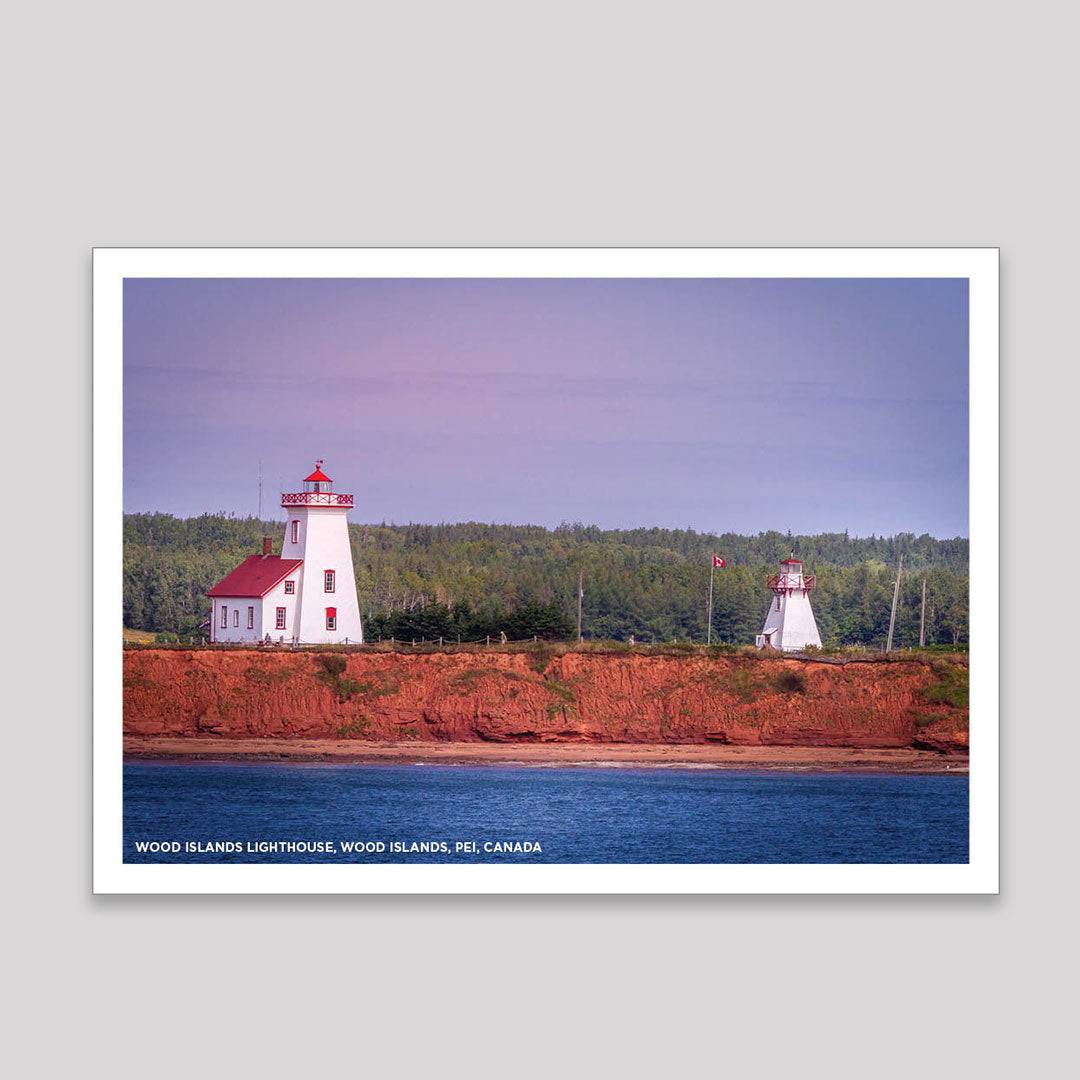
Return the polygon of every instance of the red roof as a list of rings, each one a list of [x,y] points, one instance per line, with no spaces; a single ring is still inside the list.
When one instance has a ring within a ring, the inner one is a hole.
[[[791,558],[783,560],[781,564],[801,564],[803,560],[794,558]]]
[[[316,463],[313,473],[306,477],[304,482],[331,482],[330,478],[323,473],[321,469],[321,463]]]
[[[302,565],[303,559],[286,559],[276,556],[251,555],[207,592],[209,597],[263,597],[282,580]]]

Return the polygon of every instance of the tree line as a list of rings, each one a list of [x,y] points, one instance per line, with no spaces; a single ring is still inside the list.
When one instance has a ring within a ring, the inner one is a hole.
[[[897,558],[905,555],[895,642],[901,646],[917,645],[922,580],[927,582],[926,643],[962,645],[968,641],[968,540],[899,534],[891,537],[850,537],[846,532],[799,536],[777,532],[747,535],[653,528],[612,530],[578,524],[544,527],[465,523],[443,525],[352,524],[349,529],[358,593],[368,638],[482,640],[487,636],[569,638],[575,634],[578,574],[584,578],[583,631],[586,638],[643,642],[704,641],[706,632],[709,561],[713,551],[726,557],[729,566],[715,573],[713,641],[750,644],[760,629],[771,597],[764,581],[793,549],[818,580],[812,600],[824,646],[885,644]],[[282,523],[210,514],[184,519],[158,513],[124,515],[123,617],[128,628],[197,637],[210,609],[206,591],[247,555],[260,550],[261,536],[272,536],[279,551]]]

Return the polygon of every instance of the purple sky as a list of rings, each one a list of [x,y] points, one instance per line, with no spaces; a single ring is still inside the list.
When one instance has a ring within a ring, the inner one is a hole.
[[[131,280],[125,283],[125,509],[190,515],[219,511],[255,514],[260,456],[264,475],[264,517],[279,517],[278,491],[295,489],[319,456],[338,489],[356,494],[355,521],[446,522],[469,520],[544,524],[577,521],[611,527],[646,525],[742,531],[967,534],[967,280]]]

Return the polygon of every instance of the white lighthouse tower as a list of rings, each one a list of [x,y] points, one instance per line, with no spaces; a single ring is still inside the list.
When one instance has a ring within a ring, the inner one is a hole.
[[[302,560],[303,566],[297,581],[293,639],[303,644],[362,643],[363,637],[347,524],[347,514],[354,504],[353,495],[334,492],[331,479],[323,472],[321,459],[303,483],[303,492],[281,494],[281,504],[287,514],[281,558]]]
[[[816,576],[803,574],[803,564],[793,554],[780,563],[780,573],[769,578],[767,583],[775,597],[766,616],[762,633],[756,637],[756,646],[796,651],[812,646],[820,648],[821,642],[808,594],[816,587]]]
[[[347,525],[347,511],[353,507],[353,495],[333,492],[331,479],[323,473],[321,460],[303,483],[303,492],[282,494],[282,506],[288,513],[281,556],[272,555],[272,538],[264,537],[261,553],[251,555],[209,590],[211,640],[216,643],[265,642],[303,644],[362,643],[363,637]]]

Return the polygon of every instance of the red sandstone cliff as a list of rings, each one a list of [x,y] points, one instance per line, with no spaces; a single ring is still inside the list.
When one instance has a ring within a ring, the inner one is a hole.
[[[438,741],[677,743],[874,747],[921,747],[947,752],[967,752],[967,708],[941,702],[940,686],[966,680],[966,666],[956,661],[901,660],[843,664],[755,656],[655,655],[571,651],[341,654],[304,652],[133,650],[124,652],[124,730],[127,735],[358,739],[368,741]]]

